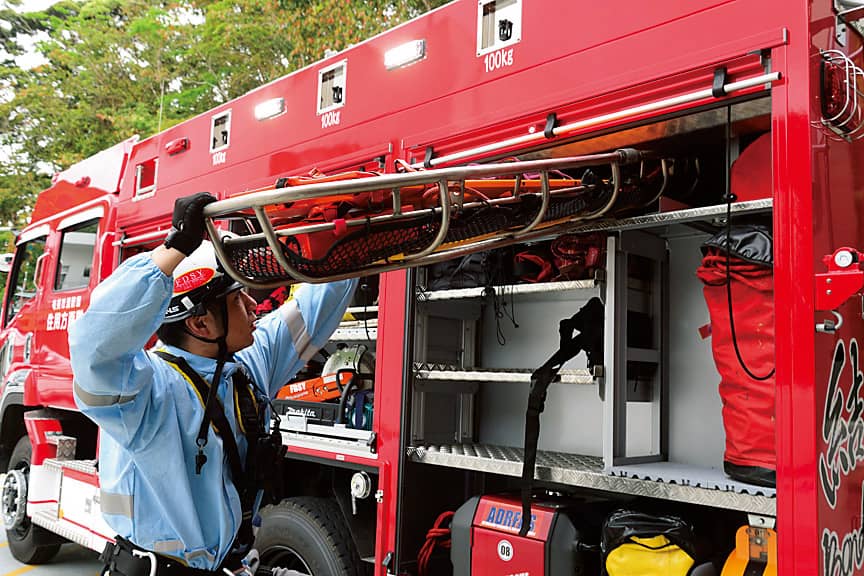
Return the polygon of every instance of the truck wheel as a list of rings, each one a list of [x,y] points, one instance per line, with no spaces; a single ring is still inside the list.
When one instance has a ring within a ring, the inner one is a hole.
[[[262,509],[262,525],[257,534],[255,546],[261,556],[261,566],[286,568],[311,576],[361,576],[360,559],[353,544],[353,540],[337,503],[330,498],[298,497],[284,500],[277,504]]]
[[[56,555],[61,546],[56,535],[38,526],[32,524],[26,513],[27,489],[31,456],[31,447],[29,439],[25,434],[17,443],[10,458],[7,474],[2,486],[2,512],[9,547],[13,557],[25,564],[41,564],[49,561]]]

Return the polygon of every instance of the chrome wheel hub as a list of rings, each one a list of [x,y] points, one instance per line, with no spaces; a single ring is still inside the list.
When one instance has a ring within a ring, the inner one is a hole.
[[[27,481],[27,477],[21,469],[7,471],[2,487],[2,513],[4,524],[6,530],[11,530],[21,525],[26,515]]]

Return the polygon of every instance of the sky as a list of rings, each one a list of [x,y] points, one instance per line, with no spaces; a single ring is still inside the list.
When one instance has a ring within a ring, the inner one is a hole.
[[[56,0],[25,0],[17,9],[24,12],[41,10],[46,8],[56,2]],[[37,65],[42,61],[41,57],[31,52],[16,58],[16,62],[19,66],[27,68]],[[10,151],[0,148],[0,156],[4,157],[8,155]],[[4,0],[0,0],[0,8],[4,8],[8,6]],[[0,268],[0,272],[4,271]]]
[[[24,0],[21,5],[19,9],[26,12],[31,11],[42,10],[56,2],[56,0]]]
[[[39,57],[29,50],[31,44],[40,38],[37,37],[31,40],[22,39],[22,43],[29,52],[14,59],[19,67],[26,68],[34,67],[44,61]],[[25,12],[42,10],[54,4],[57,0],[24,0],[21,5],[16,7],[17,11]],[[7,2],[0,0],[0,7],[5,7]]]

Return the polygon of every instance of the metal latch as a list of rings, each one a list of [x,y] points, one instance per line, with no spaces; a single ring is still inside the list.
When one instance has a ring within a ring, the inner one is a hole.
[[[748,568],[755,565],[760,566],[755,572],[760,573],[769,573],[772,566],[776,567],[777,559],[777,535],[775,529],[776,518],[772,517],[760,516],[749,514],[748,519],[748,526],[742,527],[736,535],[736,544],[743,544],[743,546],[736,546],[736,551],[740,547],[746,560]]]
[[[832,254],[824,256],[822,260],[829,271],[815,275],[816,282],[815,309],[822,311],[829,311],[835,316],[834,320],[825,320],[816,325],[816,332],[833,334],[842,325],[843,319],[837,309],[849,299],[860,292],[864,286],[864,270],[862,270],[862,253],[853,248],[843,247],[836,250]]]
[[[395,555],[393,551],[388,551],[383,560],[382,561],[382,566],[386,569],[386,574],[390,575],[395,574],[392,570],[393,570],[393,566]]]
[[[776,522],[776,517],[758,515],[754,514],[748,514],[748,523],[751,527],[758,528],[763,528],[774,529]]]

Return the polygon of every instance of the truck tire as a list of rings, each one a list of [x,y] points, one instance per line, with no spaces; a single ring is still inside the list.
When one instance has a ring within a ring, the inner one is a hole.
[[[333,499],[313,497],[290,498],[261,510],[262,524],[256,536],[255,546],[261,556],[261,566],[286,568],[311,576],[361,576],[363,572],[351,535],[337,503]]]
[[[9,513],[17,513],[14,525],[6,529],[7,541],[13,557],[24,564],[40,564],[50,561],[59,551],[61,544],[60,537],[32,523],[27,515],[16,509],[23,502],[26,506],[26,494],[32,450],[29,437],[25,435],[18,440],[10,458],[7,474],[17,471],[21,473],[17,478],[23,478],[23,487],[20,482],[3,484],[2,503],[4,517]]]

